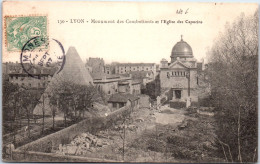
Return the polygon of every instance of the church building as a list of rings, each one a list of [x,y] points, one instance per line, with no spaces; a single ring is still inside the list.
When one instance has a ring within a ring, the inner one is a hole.
[[[193,103],[198,101],[198,92],[197,90],[199,86],[199,74],[202,70],[202,63],[198,63],[196,59],[194,58],[192,48],[188,43],[183,40],[181,35],[181,40],[173,46],[170,58],[172,59],[169,63],[166,59],[162,59],[160,63],[160,77],[161,89],[162,93],[167,93],[167,98],[169,101],[171,107],[185,107],[188,99],[188,101]]]

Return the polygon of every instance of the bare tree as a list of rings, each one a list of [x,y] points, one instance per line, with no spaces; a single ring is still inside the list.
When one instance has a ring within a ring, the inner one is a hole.
[[[213,102],[216,108],[216,116],[219,128],[218,134],[219,140],[227,146],[232,148],[230,156],[237,156],[236,162],[252,162],[254,152],[257,141],[257,81],[258,68],[257,64],[258,56],[258,21],[257,10],[255,15],[246,17],[243,13],[232,25],[228,23],[226,25],[226,29],[225,33],[221,34],[210,51],[208,52],[209,66],[207,72],[209,74],[212,92]]]

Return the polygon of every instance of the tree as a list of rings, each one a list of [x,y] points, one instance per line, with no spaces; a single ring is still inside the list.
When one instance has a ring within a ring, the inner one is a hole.
[[[231,26],[228,22],[227,24],[225,33],[221,34],[208,54],[209,64],[207,72],[208,73],[211,86],[211,91],[213,99],[212,102],[216,108],[216,115],[215,115],[218,127],[217,132],[219,144],[226,147],[219,148],[222,150],[228,161],[247,162],[256,162],[257,138],[257,104],[258,96],[257,92],[258,58],[258,11],[256,11],[254,15],[246,17],[243,13]],[[225,155],[230,151],[229,156]]]
[[[7,122],[7,126],[3,126],[4,128],[3,134],[7,133],[7,130],[11,132],[12,133],[12,137],[14,141],[13,143],[15,143],[15,135],[16,137],[15,128],[15,124],[17,117],[19,117],[18,113],[19,107],[19,87],[16,85],[14,85],[6,80],[3,80],[3,119],[6,124]],[[10,124],[8,123],[10,120]]]
[[[86,110],[89,110],[94,102],[98,102],[102,101],[102,99],[96,87],[90,84],[88,85],[77,84],[73,79],[68,80],[70,79],[63,80],[58,78],[56,83],[53,83],[51,89],[49,89],[49,93],[51,101],[50,100],[50,105],[52,109],[56,106],[63,112],[64,116],[64,125],[67,126],[67,119],[69,115],[74,113],[74,117],[73,117],[75,121],[79,120],[83,117],[84,119],[84,114]],[[53,114],[57,113],[53,110],[54,113]]]
[[[160,89],[160,80],[159,75],[157,75],[154,81],[150,82],[146,84],[146,88],[144,90],[144,94],[146,94],[150,96],[150,98],[155,99],[156,99],[157,96],[160,96],[161,92]]]
[[[25,110],[25,115],[27,120],[27,124],[28,130],[27,128],[28,133],[28,137],[30,137],[30,120],[32,117],[33,110],[38,103],[39,101],[39,97],[40,99],[39,95],[40,95],[38,91],[30,90],[26,88],[22,88],[24,89],[21,89],[21,108],[22,108],[24,112]]]
[[[48,94],[49,100],[49,104],[51,109],[52,119],[53,120],[52,123],[53,121],[52,129],[56,128],[55,127],[55,118],[57,110],[57,108],[59,105],[57,96],[56,96],[53,94]]]

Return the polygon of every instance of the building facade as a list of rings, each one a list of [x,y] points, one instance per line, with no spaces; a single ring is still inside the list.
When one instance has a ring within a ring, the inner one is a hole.
[[[133,81],[131,75],[126,77],[117,75],[111,75],[103,73],[104,74],[93,74],[93,73],[91,74],[94,81],[93,81],[96,86],[97,86],[98,90],[99,90],[108,95],[112,95],[118,93],[125,93],[136,94],[140,94],[141,92],[141,83],[136,81]]]
[[[105,67],[105,63],[103,59],[104,58],[91,58],[91,57],[86,61],[86,65],[85,66],[90,73],[104,73],[105,69],[104,71]]]
[[[139,102],[140,104],[139,99],[140,99],[139,97],[132,94],[127,93],[123,94],[125,93],[116,93],[118,94],[114,94],[109,98],[108,103],[109,108],[113,110],[111,111],[114,111],[125,106],[127,106],[131,108],[131,110],[133,110],[137,108],[139,108]]]
[[[178,103],[183,103],[184,106],[186,101],[198,102],[198,93],[197,91],[199,84],[198,72],[201,71],[201,64],[198,64],[197,60],[194,58],[192,49],[190,45],[181,38],[181,40],[175,44],[172,49],[171,56],[171,60],[169,63],[166,59],[162,59],[160,63],[160,83],[162,92],[168,92],[167,97],[171,104]]]
[[[22,87],[31,88],[42,89],[46,88],[48,84],[52,78],[57,69],[58,68],[52,67],[54,68],[40,68],[36,67],[31,69],[30,72],[31,76],[26,72],[25,72],[20,63],[12,64],[13,63],[8,63],[6,68],[5,72],[8,76],[8,81],[14,84]],[[26,64],[25,67],[27,66]]]
[[[117,64],[115,72],[117,74],[127,74],[133,72],[148,71],[152,71],[155,76],[156,72],[156,64],[154,63],[119,63],[121,64]]]

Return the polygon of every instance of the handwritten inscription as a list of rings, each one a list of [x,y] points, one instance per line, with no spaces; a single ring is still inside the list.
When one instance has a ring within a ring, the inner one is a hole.
[[[188,14],[189,8],[185,10],[181,9],[178,9],[176,12],[176,14]]]

